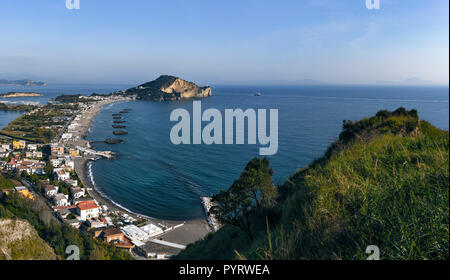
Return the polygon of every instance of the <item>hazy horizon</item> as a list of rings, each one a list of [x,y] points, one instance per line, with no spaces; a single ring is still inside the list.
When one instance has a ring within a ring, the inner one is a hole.
[[[449,86],[449,2],[438,0],[420,1],[380,0],[381,8],[377,10],[366,9],[365,0],[337,1],[328,0],[288,1],[207,1],[195,0],[189,1],[171,0],[162,2],[138,0],[124,1],[92,0],[80,0],[80,10],[67,10],[64,0],[19,0],[0,2],[0,79],[29,79],[55,84],[126,84],[135,85],[153,80],[162,74],[174,75],[201,85],[325,85],[422,86]]]

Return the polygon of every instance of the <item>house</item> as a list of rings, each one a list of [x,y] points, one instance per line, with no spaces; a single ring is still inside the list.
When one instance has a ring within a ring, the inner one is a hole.
[[[73,179],[69,179],[65,181],[67,184],[73,187],[77,187],[78,185],[78,181]]]
[[[64,219],[64,222],[68,224],[73,227],[78,229],[80,226],[80,221],[77,219]]]
[[[148,239],[149,237],[148,233],[144,231],[138,227],[134,225],[128,225],[121,228],[121,229],[127,237],[128,237],[132,240],[137,240],[142,241]]]
[[[29,158],[42,158],[43,156],[42,152],[38,151],[27,151],[26,153],[26,157]]]
[[[22,186],[17,186],[19,187],[15,187],[14,190],[23,196],[28,199],[34,200],[34,196],[32,194],[26,187]]]
[[[96,202],[92,200],[87,200],[89,201],[82,201],[77,203],[75,209],[77,213],[80,217],[80,220],[86,220],[90,218],[93,218],[98,217],[101,212],[100,208],[96,203]]]
[[[54,155],[63,155],[64,153],[64,146],[61,146],[57,144],[52,144],[51,147],[51,154]]]
[[[65,219],[71,214],[71,211],[69,209],[63,208],[64,209],[60,209],[56,211],[57,214],[60,218]]]
[[[74,161],[69,158],[65,158],[67,159],[64,159],[64,165],[67,167],[65,168],[69,167],[72,171],[74,168]]]
[[[26,142],[23,140],[13,140],[13,150],[18,150],[27,148],[26,147]]]
[[[11,158],[10,163],[9,161],[6,165],[6,170],[11,171],[16,169],[16,167],[20,164],[14,159],[16,158]]]
[[[52,165],[52,166],[57,168],[62,164],[64,160],[63,158],[59,158],[53,155],[49,157],[50,162]]]
[[[53,185],[46,185],[44,188],[45,195],[50,198],[54,196],[58,193],[58,187]]]
[[[31,151],[37,151],[37,149],[38,145],[36,144],[29,144],[27,147],[28,150]]]
[[[64,181],[70,179],[70,174],[63,169],[59,168],[55,168],[57,169],[54,169],[54,175],[55,175],[57,180],[60,181]]]
[[[97,217],[98,218],[94,218],[88,219],[87,218],[86,223],[89,228],[100,228],[108,226],[104,220]]]
[[[84,189],[83,189],[79,187],[71,187],[70,190],[71,194],[73,198],[73,199],[77,199],[84,196],[85,194],[85,193]]]
[[[72,138],[72,134],[70,133],[64,133],[63,135],[62,133],[61,139],[67,140],[71,138]]]
[[[80,156],[79,151],[80,150],[74,149],[70,149],[69,151],[69,155],[72,157],[76,157]]]
[[[70,205],[68,201],[68,195],[65,195],[61,193],[59,193],[55,195],[52,200],[53,200],[53,204],[56,206],[68,206]]]
[[[108,243],[113,244],[118,248],[120,248],[126,250],[131,253],[131,251],[134,247],[134,244],[132,244],[130,239],[125,236],[119,229],[114,227],[109,227],[111,228],[107,228],[95,233],[95,236],[101,239],[105,242]]]
[[[7,151],[11,150],[11,145],[9,144],[1,144],[1,148],[5,149]]]

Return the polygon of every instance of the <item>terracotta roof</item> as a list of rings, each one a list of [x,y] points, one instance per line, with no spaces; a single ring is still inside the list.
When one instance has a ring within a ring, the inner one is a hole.
[[[108,229],[103,230],[103,233],[105,237],[108,236],[120,234],[122,234],[122,233],[118,228],[112,227],[110,228],[106,228]]]
[[[81,210],[85,210],[98,208],[99,206],[95,203],[96,202],[91,200],[89,201],[84,201],[77,203],[77,207]]]

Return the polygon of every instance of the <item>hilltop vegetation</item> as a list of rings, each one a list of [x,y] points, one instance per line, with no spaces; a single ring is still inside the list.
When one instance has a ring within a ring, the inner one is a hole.
[[[401,108],[393,112],[381,111],[375,116],[355,122],[344,121],[343,130],[336,142],[331,145],[324,155],[307,167],[300,169],[283,184],[277,188],[278,197],[275,205],[264,210],[264,215],[258,215],[256,208],[246,213],[249,219],[252,237],[238,227],[226,223],[220,230],[189,246],[175,258],[180,259],[233,259],[237,258],[258,259],[365,259],[367,246],[376,244],[380,249],[381,259],[449,259],[449,133],[436,128],[425,121],[420,121],[415,110],[409,111]]]

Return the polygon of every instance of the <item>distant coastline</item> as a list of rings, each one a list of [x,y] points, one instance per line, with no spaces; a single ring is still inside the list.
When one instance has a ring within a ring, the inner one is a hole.
[[[40,81],[34,81],[26,79],[20,80],[12,80],[0,79],[0,85],[27,86],[47,86],[47,83]]]
[[[7,92],[9,93],[1,94],[0,93],[0,98],[7,98],[24,97],[35,97],[42,96],[42,94],[35,92]]]

